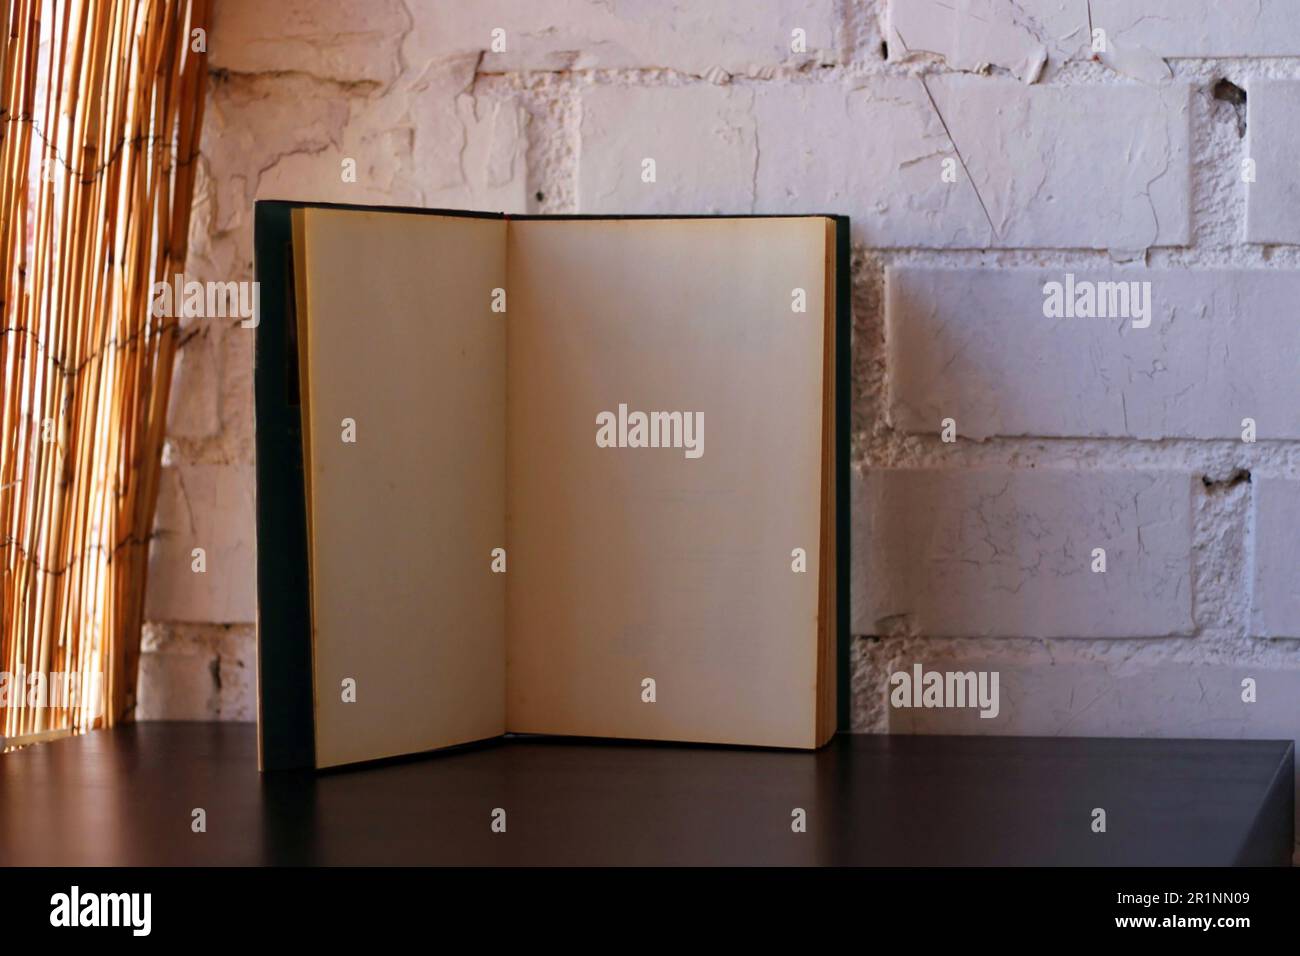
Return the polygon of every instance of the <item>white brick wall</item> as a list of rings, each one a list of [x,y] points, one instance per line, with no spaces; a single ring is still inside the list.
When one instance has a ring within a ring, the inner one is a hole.
[[[804,0],[698,0],[644,9],[585,0],[402,3],[397,0],[222,0],[209,44],[213,66],[189,270],[199,280],[251,276],[251,202],[259,195],[544,212],[846,212],[854,218],[854,726],[865,731],[1300,737],[1300,313],[1300,20],[1287,0]],[[180,359],[166,456],[171,477],[159,525],[181,528],[154,548],[140,714],[250,718],[251,596],[253,527],[246,505],[209,513],[252,480],[251,332],[214,322],[189,341]],[[1004,705],[996,720],[951,711],[890,709],[887,675],[915,663],[1001,671]],[[1043,316],[1043,283],[1075,278],[1151,282],[1152,322]],[[189,571],[189,536],[213,539],[203,582]],[[1213,95],[1223,78],[1248,91],[1245,110]],[[1087,10],[1107,42],[1093,57]],[[1091,572],[1092,548],[1107,548],[1107,572]],[[641,159],[656,159],[657,182],[641,183]],[[230,555],[230,574],[212,574],[212,553]],[[358,182],[341,182],[340,163],[356,159]],[[957,441],[941,441],[941,419],[956,419]],[[1256,420],[1258,442],[1241,441],[1244,417]],[[1244,678],[1257,681],[1258,701],[1242,702]],[[790,49],[794,29],[808,37],[802,53]]]

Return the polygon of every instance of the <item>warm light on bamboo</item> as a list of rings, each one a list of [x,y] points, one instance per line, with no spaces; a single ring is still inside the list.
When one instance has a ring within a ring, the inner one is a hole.
[[[8,676],[8,706],[0,709],[0,734],[19,745],[130,718],[134,708],[149,536],[156,499],[165,419],[178,331],[175,319],[150,316],[150,286],[183,269],[206,74],[205,49],[208,0],[0,0],[0,247],[3,324],[0,335],[0,670]],[[79,702],[49,701],[53,688],[45,677],[48,707],[31,705],[39,686],[25,679],[35,675],[77,674]],[[97,680],[103,699],[93,700]]]

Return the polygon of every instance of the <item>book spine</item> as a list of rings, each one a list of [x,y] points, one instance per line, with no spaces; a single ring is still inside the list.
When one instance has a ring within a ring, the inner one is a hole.
[[[836,590],[837,688],[837,727],[840,732],[849,732],[851,723],[850,664],[851,508],[850,430],[852,411],[852,364],[850,352],[852,320],[851,297],[852,286],[851,267],[850,221],[848,216],[836,216],[835,327],[835,498],[837,586]]]
[[[259,763],[262,770],[301,769],[315,766],[310,606],[305,494],[295,315],[293,305],[292,209],[288,204],[259,202],[255,208],[254,270],[261,296],[255,343],[256,494],[258,611],[257,622]]]

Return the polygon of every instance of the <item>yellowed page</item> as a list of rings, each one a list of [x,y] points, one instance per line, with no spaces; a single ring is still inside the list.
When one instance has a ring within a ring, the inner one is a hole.
[[[504,545],[505,316],[491,311],[492,289],[505,287],[505,222],[496,220],[307,208],[302,217],[305,261],[309,370],[310,517],[317,766],[323,767],[437,748],[500,735],[504,729],[504,575],[491,572],[491,551]],[[355,421],[355,443],[343,442],[343,419]],[[355,703],[343,700],[344,680],[355,680]]]
[[[816,746],[826,224],[822,218],[725,220],[511,221],[508,237],[508,443],[507,726],[510,731],[796,747]],[[597,447],[597,416],[622,404],[633,410],[703,413],[703,454],[689,458],[684,448]],[[807,572],[791,571],[795,547],[807,552]],[[806,312],[792,311],[794,289],[806,290]],[[654,679],[655,703],[644,702],[644,680]]]

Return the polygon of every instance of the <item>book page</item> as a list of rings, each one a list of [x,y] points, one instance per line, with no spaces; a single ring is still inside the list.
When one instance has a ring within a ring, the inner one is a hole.
[[[308,474],[317,766],[322,767],[432,749],[500,735],[504,730],[504,578],[490,569],[492,550],[505,547],[505,316],[491,311],[493,289],[505,288],[505,222],[500,220],[308,208],[295,221],[295,246],[302,250],[298,289],[300,333],[305,331],[304,428]]]
[[[762,219],[511,221],[508,232],[508,443],[507,727],[511,731],[811,748],[817,744],[818,615],[821,544],[827,221],[821,217]],[[794,549],[803,549],[806,570],[794,571]]]

